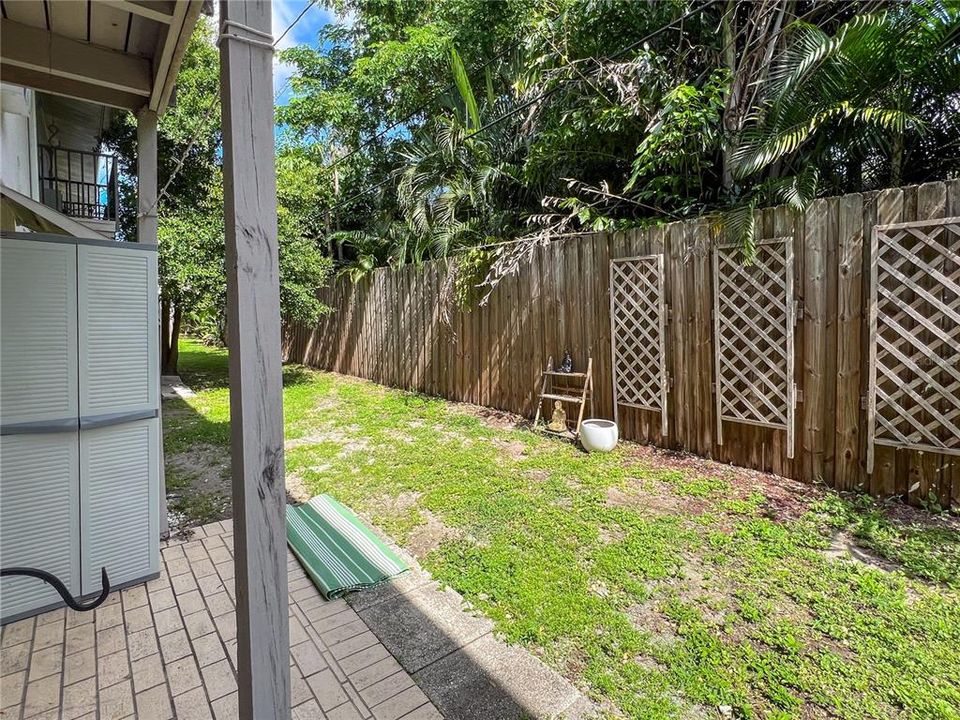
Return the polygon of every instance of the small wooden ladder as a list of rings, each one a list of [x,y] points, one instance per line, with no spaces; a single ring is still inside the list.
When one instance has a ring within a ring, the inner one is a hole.
[[[547,430],[545,424],[542,429],[539,425],[544,401],[558,401],[579,405],[579,410],[575,428],[569,436],[572,440],[578,437],[588,399],[593,414],[592,358],[588,358],[586,372],[564,372],[554,369],[552,355],[548,359],[547,368],[542,371],[537,409],[533,425],[534,430],[541,430],[554,435],[563,434]],[[554,379],[560,377],[578,381],[583,384],[579,387],[571,387],[569,383],[559,387],[554,387]]]

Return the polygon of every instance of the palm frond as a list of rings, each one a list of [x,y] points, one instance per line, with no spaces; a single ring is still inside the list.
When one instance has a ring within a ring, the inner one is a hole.
[[[450,63],[456,86],[465,106],[468,128],[474,130],[481,127],[479,110],[474,92],[464,64],[455,48],[450,47]]]
[[[757,237],[756,214],[756,198],[750,198],[744,202],[726,210],[720,213],[715,222],[715,226],[719,229],[724,242],[730,244],[736,244],[740,246],[747,262],[751,262],[755,259],[757,248],[756,241]]]

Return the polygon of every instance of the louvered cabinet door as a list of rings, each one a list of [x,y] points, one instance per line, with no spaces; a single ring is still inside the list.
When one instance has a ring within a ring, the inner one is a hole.
[[[57,427],[75,431],[77,427],[78,405],[76,245],[66,243],[26,240],[3,237],[0,241],[0,395],[0,421],[5,433],[35,430],[48,432]]]
[[[72,244],[2,237],[0,245],[0,436],[0,567],[30,567],[53,573],[76,595],[80,592],[78,473],[78,416],[76,247]],[[58,602],[60,595],[36,578],[6,577],[0,580],[0,617],[5,621]]]
[[[112,585],[145,578],[159,571],[159,515],[160,468],[158,340],[156,253],[141,246],[118,244],[112,247],[78,246],[80,437],[81,533],[83,592],[90,593],[100,589],[100,567],[106,567]]]
[[[101,588],[101,568],[106,566],[112,586],[148,577],[159,571],[159,418],[153,418],[82,430],[80,436],[82,540],[82,573],[84,594],[95,592]]]
[[[156,252],[138,244],[118,243],[114,246],[80,245],[78,249],[79,355],[81,427],[110,422],[122,416],[155,413],[159,407],[158,328],[158,302]]]
[[[80,576],[78,510],[78,435],[74,433],[15,434],[0,437],[0,559],[1,567],[29,567],[47,571],[59,578],[73,594],[80,595]],[[61,598],[51,587],[39,579],[24,577],[4,577],[0,586],[0,617],[5,622],[23,614],[60,603]]]

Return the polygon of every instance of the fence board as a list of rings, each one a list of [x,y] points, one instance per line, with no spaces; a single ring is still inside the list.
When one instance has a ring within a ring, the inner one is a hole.
[[[801,292],[803,300],[803,327],[804,337],[803,378],[802,429],[801,440],[804,446],[801,454],[802,470],[806,477],[820,478],[824,476],[824,442],[825,428],[823,424],[825,399],[824,385],[827,371],[826,354],[826,251],[829,228],[830,200],[816,200],[806,214],[805,239],[803,249],[806,271],[802,277]]]
[[[960,507],[960,457],[952,456],[944,456],[944,467],[940,478],[939,491],[940,504],[944,507],[951,505],[955,507]],[[946,183],[947,195],[947,205],[946,216],[953,217],[960,217],[960,183]]]
[[[837,293],[836,312],[831,315],[836,318],[836,397],[832,416],[835,420],[835,486],[842,490],[854,490],[859,480],[858,458],[863,437],[861,433],[861,367],[863,360],[861,332],[864,322],[862,285],[864,280],[863,269],[864,236],[863,229],[864,200],[861,195],[850,195],[839,199],[838,232],[836,259]],[[829,413],[824,421],[831,419]]]
[[[873,418],[875,414],[875,395],[876,375],[874,371],[868,381],[867,448],[869,466],[869,455],[872,449],[874,456],[873,471],[870,484],[871,493],[881,496],[891,495],[897,492],[898,487],[905,489],[907,468],[904,455],[894,448],[886,446],[874,446],[872,432]],[[881,191],[877,196],[876,225],[882,225],[900,222],[904,217],[904,207],[909,201],[909,195],[899,188]],[[871,291],[868,297],[871,331],[867,342],[868,352],[871,356],[870,365],[875,366],[876,345],[874,341],[877,309],[875,277],[875,269],[871,274]],[[875,259],[877,246],[875,234],[872,228],[871,254]]]
[[[620,411],[621,436],[813,482],[822,481],[841,490],[865,489],[877,495],[902,495],[917,503],[934,493],[943,505],[960,503],[960,458],[940,453],[876,445],[874,473],[867,475],[868,411],[861,406],[870,389],[871,237],[875,225],[960,215],[960,180],[818,200],[802,215],[778,207],[758,212],[759,237],[794,237],[794,293],[805,309],[795,328],[795,380],[799,391],[795,424],[795,460],[788,459],[785,430],[731,422],[723,426],[723,446],[717,444],[714,387],[714,327],[710,229],[706,221],[677,222],[650,229],[581,236],[536,249],[517,275],[506,279],[483,306],[452,312],[452,325],[444,322],[440,306],[448,274],[445,260],[395,271],[383,268],[353,285],[343,278],[317,294],[333,310],[312,327],[289,327],[284,348],[287,359],[455,400],[473,402],[533,417],[538,374],[551,354],[556,364],[569,348],[578,367],[594,358],[595,415],[612,418],[609,260],[663,252],[666,311],[666,366],[670,377],[667,438],[661,433],[659,413],[625,407]]]

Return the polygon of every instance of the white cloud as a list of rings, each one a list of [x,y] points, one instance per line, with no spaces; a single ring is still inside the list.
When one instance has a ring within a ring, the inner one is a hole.
[[[297,19],[311,0],[275,0],[272,4],[272,30],[274,37],[279,38],[292,23],[296,23],[278,43],[278,51],[302,44],[315,45],[318,33],[322,26],[335,21],[335,16],[318,2],[308,9],[298,22]],[[293,66],[274,60],[274,92],[279,95],[278,102],[284,103],[289,90],[285,87],[294,70]]]
[[[310,0],[275,0],[272,4],[272,33],[275,38],[279,37],[303,10]],[[291,29],[278,45],[278,49],[286,49],[296,44],[296,37],[301,25],[307,20],[307,16],[316,10],[310,8],[301,20],[297,27]]]

